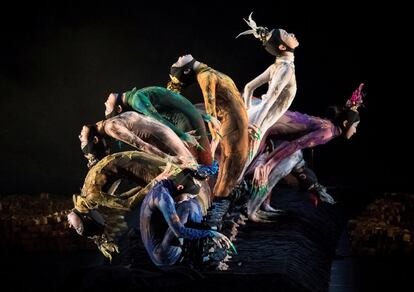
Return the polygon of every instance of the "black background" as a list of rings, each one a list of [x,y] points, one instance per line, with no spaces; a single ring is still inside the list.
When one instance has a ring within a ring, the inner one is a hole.
[[[250,35],[235,39],[236,34],[249,29],[242,19],[254,11],[253,18],[260,25],[271,28],[279,27],[296,34],[300,44],[296,51],[296,71],[298,91],[291,109],[320,116],[328,105],[345,102],[360,82],[366,83],[366,107],[361,110],[361,122],[356,135],[349,141],[338,139],[315,149],[315,169],[321,180],[329,180],[350,185],[384,191],[412,191],[412,154],[409,140],[411,135],[411,93],[402,89],[410,84],[402,79],[409,74],[408,55],[403,52],[409,42],[409,34],[405,35],[402,29],[408,29],[409,20],[403,7],[390,5],[365,7],[350,2],[303,6],[298,2],[288,2],[224,4],[219,2],[178,3],[167,5],[158,2],[144,3],[133,1],[108,4],[74,4],[70,2],[31,5],[17,4],[2,11],[0,61],[0,123],[1,155],[0,166],[1,194],[50,192],[70,195],[80,189],[87,171],[86,162],[81,153],[78,136],[82,125],[102,119],[104,114],[104,101],[109,93],[153,85],[164,86],[168,80],[169,67],[182,54],[191,53],[195,58],[232,77],[241,91],[246,83],[266,69],[273,61],[273,57],[265,52],[258,41]],[[202,101],[200,89],[194,86],[185,95],[194,102]],[[265,92],[258,90],[256,96]]]

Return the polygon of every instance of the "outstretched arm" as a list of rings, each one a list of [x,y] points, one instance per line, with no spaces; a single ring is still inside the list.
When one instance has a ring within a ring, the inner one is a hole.
[[[245,85],[243,94],[243,98],[245,103],[246,108],[249,109],[251,106],[251,102],[254,90],[264,84],[270,81],[270,70],[273,65],[268,68],[261,74],[251,81]]]

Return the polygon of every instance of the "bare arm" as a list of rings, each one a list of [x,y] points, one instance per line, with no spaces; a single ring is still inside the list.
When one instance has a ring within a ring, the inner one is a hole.
[[[264,72],[251,81],[245,85],[243,95],[244,102],[247,109],[251,107],[251,102],[254,90],[266,83],[269,82],[270,78],[270,74],[271,68],[273,65],[269,66]]]

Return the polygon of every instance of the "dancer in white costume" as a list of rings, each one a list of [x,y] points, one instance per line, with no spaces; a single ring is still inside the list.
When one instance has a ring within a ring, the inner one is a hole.
[[[268,67],[263,73],[247,84],[244,89],[243,97],[248,112],[250,137],[249,154],[249,158],[245,166],[245,170],[256,155],[261,139],[268,129],[284,114],[291,104],[296,94],[296,83],[294,61],[294,50],[299,44],[294,34],[288,33],[282,29],[274,29],[270,31],[265,27],[258,27],[252,19],[250,13],[248,24],[252,29],[238,35],[252,34],[261,40],[265,48],[268,52],[276,57],[275,63]],[[266,83],[269,84],[267,93],[263,95],[260,102],[253,105],[251,103],[254,90]]]

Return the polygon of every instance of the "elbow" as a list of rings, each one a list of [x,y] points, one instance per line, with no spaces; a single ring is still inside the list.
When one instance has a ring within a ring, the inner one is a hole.
[[[182,233],[177,230],[173,230],[174,235],[178,238],[183,238]]]
[[[174,228],[171,228],[174,234],[177,238],[185,238],[185,229],[184,225],[181,224],[177,224],[179,225]]]
[[[251,83],[249,83],[245,85],[244,90],[244,95],[250,95],[250,93],[253,89],[253,87]]]

